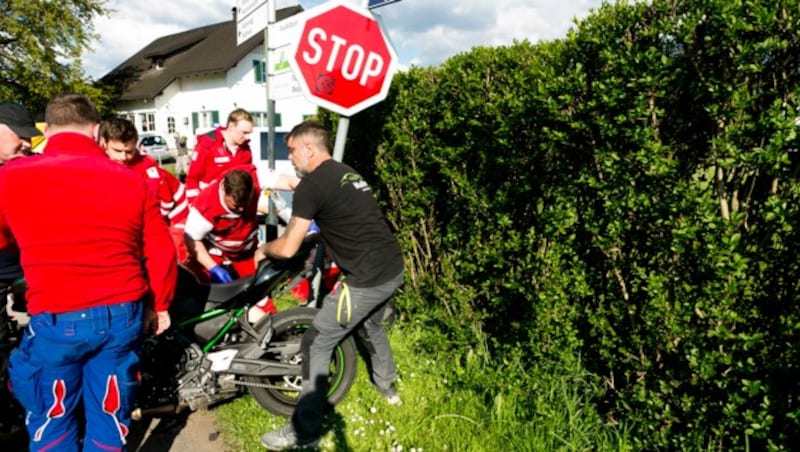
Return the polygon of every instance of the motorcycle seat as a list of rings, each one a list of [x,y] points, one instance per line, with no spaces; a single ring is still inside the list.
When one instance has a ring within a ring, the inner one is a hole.
[[[223,303],[246,291],[252,284],[255,276],[249,276],[239,279],[238,279],[226,284],[211,284],[207,302],[216,303]]]

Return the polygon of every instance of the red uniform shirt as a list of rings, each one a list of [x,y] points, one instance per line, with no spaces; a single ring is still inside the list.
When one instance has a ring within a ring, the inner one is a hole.
[[[103,149],[85,135],[64,132],[50,137],[42,155],[13,160],[0,169],[0,250],[15,239],[21,251],[21,262],[27,284],[28,311],[32,314],[44,312],[57,313],[138,300],[150,292],[150,306],[159,311],[166,310],[173,297],[177,278],[176,256],[166,224],[160,214],[158,205],[139,175],[107,158]]]
[[[222,133],[224,129],[220,127],[214,131],[198,136],[196,145],[191,158],[191,162],[186,179],[186,196],[191,204],[202,190],[221,178],[224,172],[230,167],[252,164],[252,154],[248,143],[241,145],[233,152],[227,148]]]
[[[188,203],[186,199],[184,185],[173,175],[159,166],[155,160],[148,156],[140,155],[126,165],[141,175],[144,179],[150,192],[160,202],[160,212],[171,225],[182,225],[185,221],[188,211]]]
[[[234,260],[248,259],[252,257],[258,244],[258,231],[257,214],[258,196],[253,196],[252,202],[245,209],[241,215],[231,212],[224,204],[224,194],[219,180],[202,191],[192,205],[186,223],[185,233],[194,240],[202,240],[212,257],[224,257]],[[258,194],[258,189],[254,186],[254,191]]]

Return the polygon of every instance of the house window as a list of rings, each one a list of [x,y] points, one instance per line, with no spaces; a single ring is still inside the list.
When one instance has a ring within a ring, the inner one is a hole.
[[[175,118],[171,116],[167,118],[167,123],[168,133],[171,134],[175,133],[176,129],[175,124]]]
[[[207,111],[192,112],[192,120],[194,130],[200,129],[207,130],[219,125],[219,112],[215,111],[205,110]]]
[[[254,75],[254,79],[255,83],[266,83],[266,75],[265,62],[262,60],[253,60]]]
[[[155,131],[155,121],[153,113],[139,113],[139,117],[141,124],[141,131],[146,132]]]
[[[267,112],[251,111],[251,115],[253,116],[254,122],[254,127],[268,127],[267,118]],[[279,127],[282,125],[281,120],[281,113],[275,113],[275,127]]]

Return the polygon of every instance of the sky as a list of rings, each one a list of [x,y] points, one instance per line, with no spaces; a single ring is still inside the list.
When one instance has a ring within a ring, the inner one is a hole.
[[[372,10],[382,17],[385,29],[397,52],[401,69],[413,66],[437,66],[452,56],[469,50],[475,46],[493,46],[510,45],[516,40],[527,40],[534,43],[563,37],[574,24],[574,20],[586,17],[592,9],[600,8],[603,0],[403,0]],[[210,24],[231,20],[231,8],[237,5],[237,0],[108,0],[106,6],[113,11],[108,15],[94,20],[94,31],[99,37],[93,50],[84,54],[83,67],[86,73],[95,80],[100,78],[157,38]],[[325,0],[299,0],[300,4],[307,10],[320,4]]]

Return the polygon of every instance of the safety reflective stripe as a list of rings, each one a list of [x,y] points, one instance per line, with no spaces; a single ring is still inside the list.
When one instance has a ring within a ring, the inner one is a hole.
[[[174,206],[175,202],[166,202],[162,201],[160,205],[160,211],[162,215],[163,216],[167,216],[170,212]]]
[[[171,219],[175,217],[186,210],[188,207],[188,202],[185,200],[179,204],[169,213],[168,217]]]
[[[342,327],[346,327],[350,321],[352,312],[351,299],[349,290],[349,286],[345,283],[342,283],[340,289],[337,306],[337,311],[336,320]],[[344,304],[346,307],[346,312],[347,316],[345,321],[343,323],[341,317],[343,306]]]

